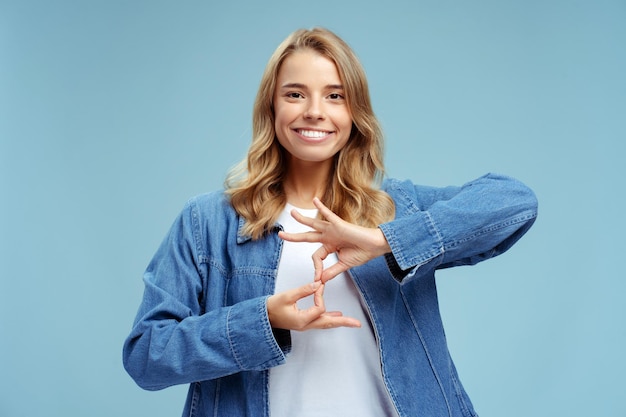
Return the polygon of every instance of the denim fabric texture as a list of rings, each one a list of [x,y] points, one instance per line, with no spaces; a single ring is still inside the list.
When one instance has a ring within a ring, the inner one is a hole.
[[[283,243],[277,234],[280,224],[262,239],[253,240],[241,233],[243,221],[232,208],[223,191],[196,196],[185,205],[144,273],[145,292],[131,332],[124,344],[123,359],[125,368],[139,386],[154,391],[176,384],[191,384],[183,415],[196,417],[215,416],[269,416],[268,397],[268,369],[286,362],[290,348],[290,331],[272,329],[267,315],[266,300],[272,293]],[[460,381],[449,353],[439,311],[435,279],[435,270],[460,265],[472,265],[500,254],[510,248],[532,225],[537,215],[537,201],[533,192],[521,182],[505,176],[488,174],[460,187],[437,188],[415,185],[409,181],[385,180],[382,187],[395,201],[397,218],[380,226],[390,245],[392,252],[349,271],[363,299],[377,338],[384,381],[398,413],[401,417],[476,416],[471,402]]]

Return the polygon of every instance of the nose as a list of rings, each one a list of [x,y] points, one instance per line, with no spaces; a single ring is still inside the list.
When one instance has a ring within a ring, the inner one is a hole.
[[[314,120],[312,119],[320,120],[324,120],[324,115],[320,101],[315,99],[311,99],[308,103],[308,105],[304,113],[304,119]]]

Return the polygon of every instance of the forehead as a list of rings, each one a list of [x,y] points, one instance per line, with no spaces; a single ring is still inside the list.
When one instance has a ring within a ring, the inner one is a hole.
[[[301,50],[293,53],[285,58],[278,72],[277,79],[278,88],[286,83],[297,83],[314,86],[318,84],[323,85],[327,85],[332,84],[337,85],[342,83],[336,66],[334,62],[328,58],[312,50]]]

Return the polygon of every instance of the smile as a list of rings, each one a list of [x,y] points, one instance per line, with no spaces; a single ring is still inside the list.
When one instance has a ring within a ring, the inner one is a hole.
[[[296,132],[300,135],[304,137],[309,138],[316,139],[325,137],[334,132],[330,131],[310,130],[300,129],[296,129]]]

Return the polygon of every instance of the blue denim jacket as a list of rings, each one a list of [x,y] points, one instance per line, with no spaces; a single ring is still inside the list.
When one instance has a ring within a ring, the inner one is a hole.
[[[241,234],[243,222],[221,191],[192,198],[178,217],[144,273],[145,291],[133,328],[124,345],[123,358],[126,370],[142,388],[156,390],[176,384],[190,384],[183,416],[269,416],[268,395],[268,370],[285,362],[290,346],[290,331],[272,329],[267,315],[266,298],[273,293],[282,244],[276,230],[257,241]],[[436,269],[477,263],[506,251],[530,228],[537,214],[537,201],[532,191],[521,183],[508,177],[490,174],[459,187],[433,188],[391,179],[385,180],[383,188],[395,201],[397,218],[380,226],[393,251],[349,271],[362,296],[378,341],[384,382],[400,416],[476,416],[471,403],[459,380],[448,350],[438,306],[434,273]]]

